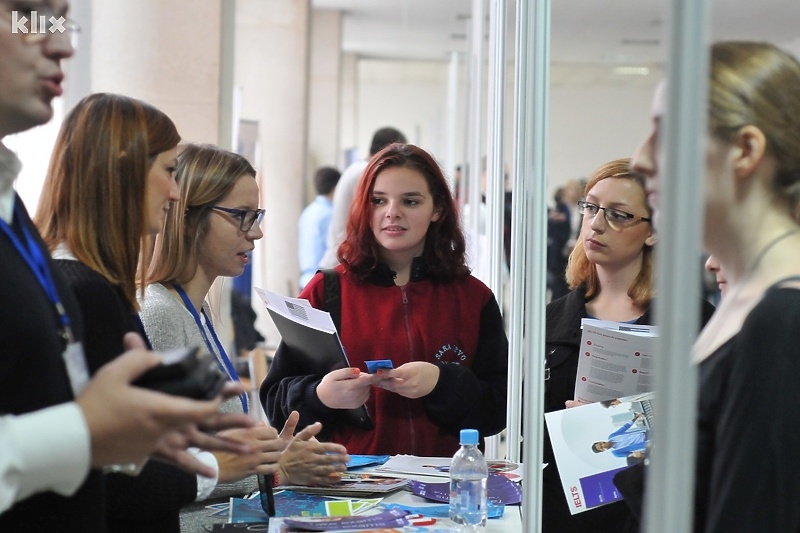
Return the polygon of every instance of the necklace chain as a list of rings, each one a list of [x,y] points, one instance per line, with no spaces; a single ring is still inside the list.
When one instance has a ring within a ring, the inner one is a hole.
[[[776,245],[783,240],[798,232],[798,229],[790,229],[775,238],[764,246],[754,259],[751,266],[745,274],[745,279],[749,278],[754,272],[767,253]]]

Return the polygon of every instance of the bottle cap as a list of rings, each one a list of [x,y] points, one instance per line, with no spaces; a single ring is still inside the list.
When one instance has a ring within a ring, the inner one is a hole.
[[[479,434],[477,430],[473,429],[462,429],[460,432],[460,445],[477,445],[479,440]]]

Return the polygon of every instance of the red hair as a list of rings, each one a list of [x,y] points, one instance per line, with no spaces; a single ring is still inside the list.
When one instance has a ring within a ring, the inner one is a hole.
[[[428,277],[435,281],[447,282],[471,272],[466,265],[465,242],[453,196],[438,164],[428,152],[412,144],[394,143],[386,147],[372,157],[363,174],[356,190],[347,224],[346,237],[338,250],[338,260],[359,279],[366,279],[379,263],[379,246],[373,234],[371,224],[373,211],[372,194],[375,182],[379,174],[388,168],[404,167],[419,172],[426,181],[434,202],[435,209],[440,215],[438,220],[431,223],[427,231],[423,253],[423,258],[426,264]]]

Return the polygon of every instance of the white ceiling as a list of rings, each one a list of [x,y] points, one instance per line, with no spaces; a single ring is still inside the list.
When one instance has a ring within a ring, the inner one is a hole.
[[[671,2],[667,0],[551,0],[551,58],[557,64],[612,66],[651,66],[662,62],[667,54],[664,45]],[[473,0],[311,0],[314,8],[343,10],[343,50],[365,57],[396,59],[448,60],[451,51],[466,51],[466,37]],[[712,39],[764,39],[780,44],[800,39],[800,0],[709,0]],[[509,38],[513,44],[515,0],[508,0]]]

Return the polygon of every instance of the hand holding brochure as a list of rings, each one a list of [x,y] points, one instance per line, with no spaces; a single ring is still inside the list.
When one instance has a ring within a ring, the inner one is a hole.
[[[285,344],[291,351],[297,363],[306,373],[323,376],[333,370],[350,366],[335,326],[329,313],[312,307],[307,300],[286,297],[258,288],[253,288],[263,301]],[[370,429],[374,427],[365,406],[357,408],[345,410],[345,415],[350,423],[362,429]]]
[[[599,402],[547,413],[545,418],[561,480],[563,490],[572,515],[619,500],[623,497],[613,482],[614,474],[634,464],[645,460],[653,426],[653,392],[606,402]]]
[[[654,387],[654,364],[653,357],[657,335],[657,328],[653,326],[615,322],[591,319],[582,319],[582,332],[575,388],[575,399],[590,403],[652,391]]]

